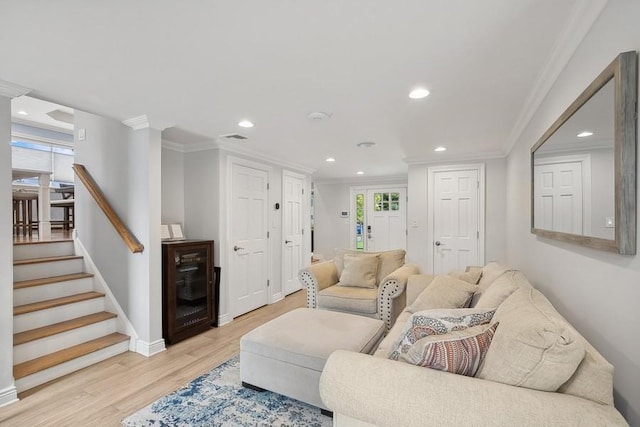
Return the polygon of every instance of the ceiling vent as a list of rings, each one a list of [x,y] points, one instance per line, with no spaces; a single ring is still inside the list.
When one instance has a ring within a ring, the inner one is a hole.
[[[247,140],[248,138],[242,135],[236,133],[232,133],[230,134],[220,135],[220,137],[226,139],[243,140]]]

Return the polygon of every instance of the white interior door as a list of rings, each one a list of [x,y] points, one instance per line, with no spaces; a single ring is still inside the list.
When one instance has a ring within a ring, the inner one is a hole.
[[[576,234],[584,234],[583,225],[583,213],[582,162],[568,162],[564,163],[541,164],[534,166],[534,180],[535,184],[534,193],[534,215],[536,228]]]
[[[283,275],[285,296],[301,289],[301,285],[298,279],[298,273],[303,266],[303,202],[304,196],[305,178],[296,174],[285,172],[283,175],[283,235],[284,239],[283,258]]]
[[[406,224],[407,210],[406,205],[407,201],[406,188],[403,187],[399,188],[379,188],[366,190],[366,200],[367,210],[363,233],[364,233],[367,251],[384,251],[394,249],[406,249]]]
[[[480,185],[478,168],[466,170],[445,170],[433,172],[432,201],[432,207],[431,218],[433,227],[432,256],[433,274],[445,273],[453,270],[463,270],[468,266],[480,265],[483,260],[479,257],[480,247],[480,212],[479,193]]]
[[[267,171],[232,163],[232,197],[231,222],[232,226],[231,235],[231,270],[230,279],[231,311],[233,318],[267,304],[268,300],[268,240],[267,236],[268,228],[268,175]]]

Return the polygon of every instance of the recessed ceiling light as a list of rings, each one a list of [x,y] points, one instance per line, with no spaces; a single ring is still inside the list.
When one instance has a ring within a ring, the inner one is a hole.
[[[583,138],[584,137],[592,136],[593,134],[593,132],[588,131],[584,131],[578,134],[577,133],[577,137]]]
[[[28,115],[28,113],[26,111],[22,110],[21,110],[17,112],[18,114],[23,115]]]
[[[447,150],[447,148],[442,146],[439,146],[435,148],[434,151],[438,152],[442,152]]]
[[[366,142],[361,142],[357,144],[358,147],[363,148],[370,148],[376,145],[376,143],[372,141],[364,141]]]
[[[335,162],[335,158],[331,157],[327,157],[329,158],[326,158],[326,162]]]
[[[254,125],[251,121],[247,120],[243,120],[238,123],[239,127],[248,128],[254,127]]]
[[[359,171],[355,173],[358,175],[362,175],[365,173],[363,171]]]
[[[307,118],[312,121],[322,121],[327,120],[331,117],[331,113],[321,112],[313,112],[309,114],[308,113]]]
[[[413,99],[421,99],[427,97],[430,93],[429,89],[423,88],[415,88],[409,93],[409,97]]]

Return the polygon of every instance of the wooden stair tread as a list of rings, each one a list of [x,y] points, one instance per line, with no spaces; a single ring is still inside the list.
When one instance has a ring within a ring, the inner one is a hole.
[[[66,362],[89,354],[119,343],[128,340],[128,336],[118,333],[113,333],[97,339],[96,339],[74,346],[28,361],[15,365],[13,369],[13,373],[16,380]]]
[[[101,322],[118,316],[116,314],[103,311],[89,315],[38,328],[14,334],[13,337],[13,345],[15,346],[53,335],[68,331],[92,324]]]
[[[34,245],[45,244],[56,243],[73,242],[73,239],[60,239],[56,240],[37,240],[23,241],[13,242],[14,246]]]
[[[45,285],[55,283],[93,277],[93,274],[87,273],[73,273],[75,274],[70,274],[36,279],[14,282],[14,290],[17,289],[28,288],[28,287]]]
[[[82,293],[69,296],[52,299],[18,306],[14,306],[14,316],[55,307],[97,298],[104,297],[104,294],[99,292],[92,291],[90,292]]]
[[[66,256],[59,256],[51,257],[37,258],[18,260],[14,260],[13,264],[14,266],[23,265],[51,262],[70,260],[78,259],[82,259],[82,256],[72,255],[68,255]]]

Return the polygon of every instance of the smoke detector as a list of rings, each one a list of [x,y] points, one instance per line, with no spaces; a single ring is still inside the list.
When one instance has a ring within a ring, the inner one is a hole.
[[[327,120],[331,118],[331,114],[330,113],[322,112],[313,112],[309,114],[308,113],[307,118],[312,121],[323,121]]]

